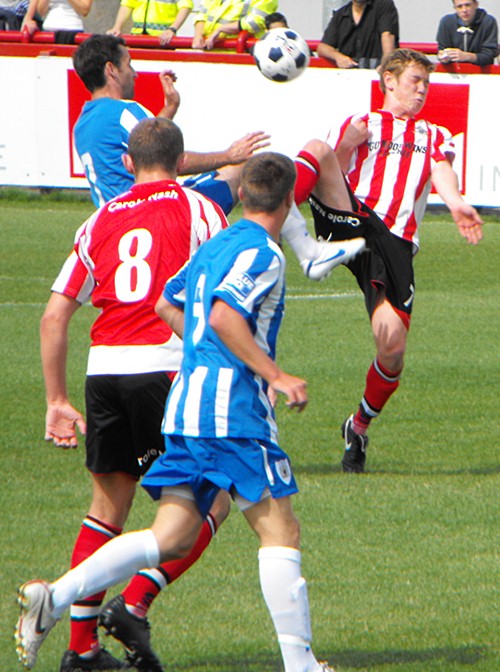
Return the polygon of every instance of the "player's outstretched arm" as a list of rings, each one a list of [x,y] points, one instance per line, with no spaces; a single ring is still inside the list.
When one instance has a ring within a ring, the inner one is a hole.
[[[479,243],[483,236],[482,229],[483,222],[475,208],[464,201],[459,191],[458,184],[458,178],[456,174],[448,161],[441,161],[435,167],[432,173],[432,181],[438,193],[449,209],[461,235],[470,243],[475,245]]]
[[[66,384],[66,367],[68,348],[68,331],[69,323],[73,315],[80,306],[79,302],[68,296],[53,292],[49,300],[40,323],[40,337],[42,366],[46,391],[47,406],[45,439],[65,448],[76,448],[78,444],[76,428],[85,435],[86,427],[84,418],[69,402]]]
[[[258,375],[262,377],[277,392],[285,394],[287,398],[287,407],[296,408],[301,412],[308,402],[306,381],[283,372],[276,364],[257,344],[248,325],[243,316],[223,301],[217,299],[212,308],[209,318],[209,323],[224,344],[247,366]]]
[[[199,153],[188,151],[185,154],[185,163],[181,174],[186,175],[215,170],[227,165],[239,165],[247,160],[258,150],[269,146],[269,135],[261,131],[247,133],[244,137],[232,143],[228,149],[219,152]]]

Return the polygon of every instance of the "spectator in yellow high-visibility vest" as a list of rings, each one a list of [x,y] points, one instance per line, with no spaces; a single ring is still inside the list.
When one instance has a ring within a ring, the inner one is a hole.
[[[267,15],[276,11],[278,6],[278,0],[235,0],[231,2],[224,0],[201,0],[200,5],[194,17],[195,31],[192,47],[196,49],[212,49],[216,41],[235,35],[244,30],[258,37],[265,33],[265,19]]]
[[[155,36],[159,36],[161,45],[165,46],[169,43],[183,24],[193,8],[193,0],[122,0],[113,27],[107,33],[117,36],[121,35],[123,27],[128,20],[132,17],[133,24],[131,34],[145,34]]]

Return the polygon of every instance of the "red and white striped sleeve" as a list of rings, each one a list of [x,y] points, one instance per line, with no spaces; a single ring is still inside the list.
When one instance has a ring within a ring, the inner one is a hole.
[[[225,215],[219,205],[193,190],[187,189],[183,190],[188,200],[191,211],[191,231],[190,254],[193,255],[200,245],[215,235],[215,234],[229,225]]]

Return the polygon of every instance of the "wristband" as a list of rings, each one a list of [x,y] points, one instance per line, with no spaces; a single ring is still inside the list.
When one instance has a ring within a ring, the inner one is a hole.
[[[168,30],[171,30],[175,35],[177,32],[177,28],[176,28],[172,26],[168,28],[170,29]]]

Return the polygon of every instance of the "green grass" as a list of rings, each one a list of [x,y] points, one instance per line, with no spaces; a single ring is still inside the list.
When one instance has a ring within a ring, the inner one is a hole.
[[[367,475],[357,477],[340,473],[342,449],[338,425],[357,406],[374,350],[363,301],[350,274],[342,268],[323,284],[306,282],[292,257],[287,271],[289,299],[280,342],[279,363],[288,371],[308,379],[311,401],[304,415],[288,413],[282,403],[278,410],[282,445],[290,452],[301,491],[294,503],[302,524],[304,574],[308,581],[316,655],[331,660],[338,672],[492,672],[500,669],[499,633],[499,465],[498,388],[499,376],[498,255],[500,232],[497,218],[487,218],[484,240],[478,248],[467,247],[446,215],[428,215],[422,228],[422,251],[416,258],[417,294],[405,370],[400,389],[371,428]],[[58,202],[46,197],[0,201],[0,324],[2,333],[0,407],[1,500],[0,553],[0,671],[19,670],[11,637],[17,614],[15,595],[18,584],[37,575],[52,580],[67,569],[73,541],[91,496],[83,450],[64,452],[44,443],[44,395],[39,361],[38,325],[51,285],[70,247],[76,227],[93,211],[87,198]],[[235,509],[197,566],[160,596],[151,610],[153,644],[169,670],[197,672],[278,672],[282,667],[269,616],[260,595],[256,560],[257,542]],[[74,403],[83,409],[83,383],[93,308],[84,308],[76,314],[71,327],[69,386]],[[67,644],[68,624],[66,617],[50,636],[40,654],[36,671],[56,672]],[[156,506],[140,491],[129,521],[129,529],[149,524]]]

